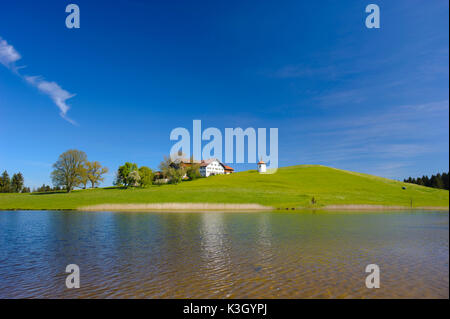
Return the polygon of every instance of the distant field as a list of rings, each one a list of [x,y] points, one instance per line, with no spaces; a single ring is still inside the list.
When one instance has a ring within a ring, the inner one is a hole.
[[[80,207],[100,204],[151,203],[219,203],[242,204],[257,204],[279,208],[320,207],[332,205],[381,205],[410,207],[411,203],[413,207],[435,206],[448,207],[449,203],[449,192],[391,180],[369,175],[340,170],[322,166],[310,165],[302,165],[280,168],[276,174],[259,174],[255,171],[248,171],[227,175],[215,176],[194,181],[184,182],[178,185],[172,185],[152,186],[144,189],[134,188],[128,189],[108,188],[77,190],[69,194],[65,193],[15,194],[0,194],[0,209],[76,209]],[[316,202],[312,204],[313,196]]]

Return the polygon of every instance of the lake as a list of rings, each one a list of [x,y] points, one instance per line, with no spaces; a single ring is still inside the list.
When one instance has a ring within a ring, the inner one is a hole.
[[[424,298],[449,298],[449,212],[269,212],[233,213],[101,212],[16,211],[0,211],[0,298]],[[80,269],[81,285],[80,289],[67,289],[65,268],[69,264],[77,264]],[[380,270],[380,289],[368,289],[364,283],[368,275],[365,271],[367,264],[377,264]]]

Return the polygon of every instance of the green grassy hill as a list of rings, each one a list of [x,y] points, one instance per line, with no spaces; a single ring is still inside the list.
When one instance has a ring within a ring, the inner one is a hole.
[[[280,168],[276,174],[259,174],[255,171],[249,171],[227,175],[215,176],[194,181],[184,182],[178,185],[153,186],[143,189],[136,188],[128,189],[108,188],[81,190],[76,190],[69,194],[65,193],[41,194],[0,194],[0,209],[75,209],[79,207],[98,204],[129,203],[166,203],[170,202],[193,203],[253,203],[281,208],[304,207],[321,207],[329,205],[365,204],[372,205],[404,206],[409,207],[412,199],[413,207],[434,206],[449,206],[449,192],[391,180],[369,175],[340,170],[322,166],[310,165],[302,165]],[[317,200],[315,205],[310,204],[313,197]]]

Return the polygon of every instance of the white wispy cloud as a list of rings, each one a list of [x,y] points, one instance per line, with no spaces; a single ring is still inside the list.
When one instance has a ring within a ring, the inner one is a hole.
[[[0,63],[24,79],[30,84],[35,87],[41,92],[49,96],[59,109],[61,117],[74,125],[78,124],[66,115],[70,108],[66,102],[69,99],[76,95],[65,90],[56,82],[46,80],[41,76],[19,75],[18,70],[23,67],[17,67],[15,63],[21,59],[21,56],[12,45],[8,44],[8,42],[0,37]]]
[[[70,108],[67,104],[66,101],[76,95],[74,95],[63,89],[55,82],[50,82],[45,80],[41,77],[37,76],[24,76],[25,80],[29,83],[34,86],[40,91],[50,97],[60,110],[60,115],[65,119],[71,123],[76,125],[76,122],[68,118],[66,114]]]
[[[15,69],[15,62],[21,59],[21,55],[16,51],[12,45],[8,44],[8,42],[0,37],[0,63],[10,69]]]

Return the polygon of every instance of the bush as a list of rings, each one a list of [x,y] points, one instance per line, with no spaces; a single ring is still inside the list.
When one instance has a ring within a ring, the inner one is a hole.
[[[139,168],[140,184],[141,187],[145,187],[151,185],[152,183],[153,177],[153,173],[151,169],[145,166],[143,166]]]

